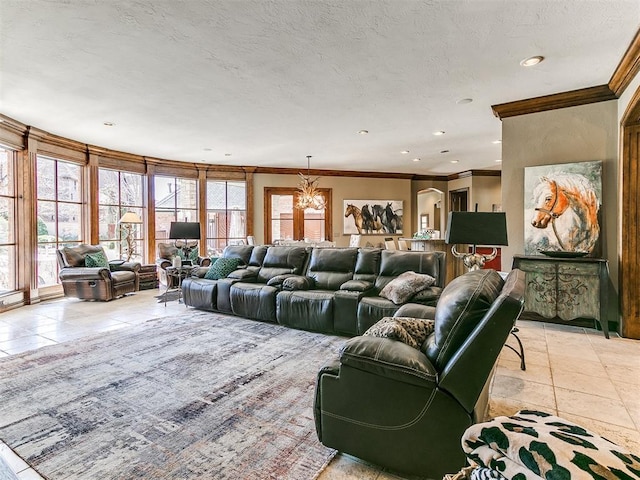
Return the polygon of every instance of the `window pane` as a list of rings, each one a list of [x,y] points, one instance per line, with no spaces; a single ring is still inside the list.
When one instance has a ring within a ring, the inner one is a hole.
[[[10,152],[4,149],[0,148],[0,195],[13,196],[14,194],[14,181],[13,160],[10,154]]]
[[[38,242],[57,241],[56,237],[57,235],[57,214],[55,202],[45,201],[38,201],[37,206],[38,215],[37,219],[38,227]],[[51,236],[51,239],[41,239],[42,236]]]
[[[59,235],[64,242],[75,241],[79,241],[81,238],[81,223],[80,225],[81,208],[79,204],[70,204],[60,203],[58,210],[58,222],[59,220],[58,229]]]
[[[176,206],[180,208],[189,209],[196,209],[198,200],[197,191],[197,183],[195,180],[178,178],[176,179],[177,187],[177,199]]]
[[[121,203],[128,206],[138,206],[140,207],[144,205],[143,196],[143,176],[138,174],[124,173],[122,174]]]
[[[198,220],[198,215],[196,210],[178,210],[177,212],[177,216],[175,221],[184,222],[197,222]]]
[[[293,205],[294,199],[293,195],[272,195],[271,200],[272,237],[271,241],[279,239],[286,240],[293,239]]]
[[[99,203],[103,205],[108,204],[113,205],[118,203],[119,187],[118,172],[104,169],[99,169]]]
[[[109,205],[111,206],[99,206],[99,236],[100,240],[113,240],[118,238],[118,221],[121,217],[120,213],[120,209],[117,205],[115,206]]]
[[[55,200],[55,161],[47,158],[39,157],[37,159],[37,195],[38,199]]]
[[[15,243],[14,233],[15,229],[14,206],[15,200],[11,197],[0,197],[0,244]]]
[[[227,182],[228,194],[228,209],[233,210],[246,210],[246,182]]]
[[[57,184],[58,193],[57,197],[59,201],[66,201],[79,202],[81,198],[81,169],[79,165],[59,161],[58,164],[58,186]]]
[[[0,246],[0,293],[3,293],[15,290],[15,280],[16,276],[15,265],[15,246]]]
[[[175,197],[174,193],[175,189],[175,179],[167,177],[156,176],[154,180],[155,198],[155,203],[156,209],[175,209]]]

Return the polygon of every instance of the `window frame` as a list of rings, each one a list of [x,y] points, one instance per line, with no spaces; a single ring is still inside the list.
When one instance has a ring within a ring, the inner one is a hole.
[[[0,189],[0,198],[5,199],[10,210],[7,220],[7,242],[0,242],[0,249],[8,248],[9,252],[7,256],[7,265],[3,272],[8,270],[6,288],[0,283],[0,295],[10,294],[17,291],[18,279],[18,249],[17,236],[18,230],[17,203],[18,194],[17,189],[17,151],[4,145],[0,144],[0,149],[5,153],[6,157],[7,171],[5,173],[8,178],[7,183],[10,187],[10,193],[3,193]]]
[[[296,208],[300,192],[297,188],[289,187],[264,187],[264,221],[265,243],[273,243],[274,239],[273,237],[271,212],[272,210],[272,195],[293,195],[293,240],[304,240],[304,209]],[[332,222],[332,188],[319,188],[318,191],[325,197],[325,220],[324,218],[325,241],[333,241]]]

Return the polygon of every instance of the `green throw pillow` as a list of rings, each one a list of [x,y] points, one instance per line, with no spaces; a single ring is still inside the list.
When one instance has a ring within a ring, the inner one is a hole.
[[[230,273],[237,269],[241,262],[239,258],[218,258],[209,268],[204,277],[206,279],[217,280],[222,278],[226,278]]]
[[[85,263],[86,267],[90,267],[93,268],[98,267],[109,268],[109,263],[107,258],[104,253],[100,251],[95,253],[87,254],[85,257]]]
[[[177,255],[181,257],[182,260],[191,260],[194,265],[198,263],[197,262],[199,256],[199,252],[197,248],[191,248],[186,256],[183,249],[178,249],[177,254]]]

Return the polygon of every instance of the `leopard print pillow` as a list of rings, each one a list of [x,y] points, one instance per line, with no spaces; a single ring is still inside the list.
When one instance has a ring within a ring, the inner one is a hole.
[[[434,331],[434,321],[432,320],[408,317],[384,317],[365,332],[364,335],[377,337],[388,338],[402,342],[414,348],[419,349],[428,336]]]

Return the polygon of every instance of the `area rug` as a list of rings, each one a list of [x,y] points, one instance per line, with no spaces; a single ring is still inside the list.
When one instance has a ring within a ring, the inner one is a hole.
[[[316,373],[335,353],[345,339],[233,317],[189,310],[184,315],[155,319],[143,324],[0,359],[0,438],[47,479],[256,479],[302,480],[315,478],[335,453],[320,444],[315,434],[312,408]]]

